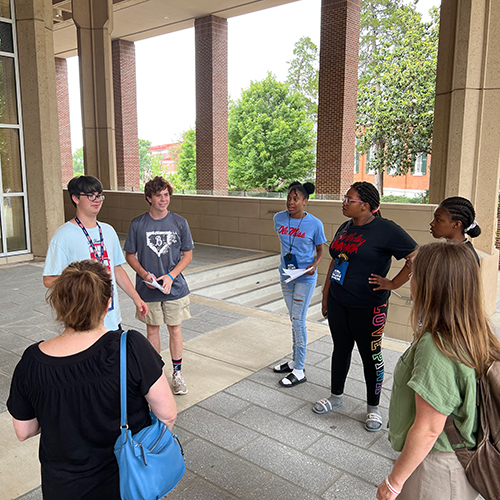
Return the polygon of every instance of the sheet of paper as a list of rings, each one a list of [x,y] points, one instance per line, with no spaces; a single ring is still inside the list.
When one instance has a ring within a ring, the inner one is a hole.
[[[163,292],[163,286],[159,284],[156,280],[151,274],[152,273],[148,273],[150,277],[152,280],[152,282],[149,282],[145,280],[143,280],[143,282],[155,287],[161,291]]]
[[[284,273],[283,275],[286,275],[290,277],[284,281],[286,282],[284,283],[288,283],[293,280],[303,275],[312,269],[312,267],[310,267],[306,269],[286,269],[284,268],[282,269]]]

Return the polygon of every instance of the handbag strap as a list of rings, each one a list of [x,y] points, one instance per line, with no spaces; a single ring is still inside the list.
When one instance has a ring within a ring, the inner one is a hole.
[[[120,393],[121,415],[121,429],[128,428],[127,419],[127,369],[126,371],[127,359],[126,345],[127,339],[127,331],[123,331],[121,335],[120,342]]]

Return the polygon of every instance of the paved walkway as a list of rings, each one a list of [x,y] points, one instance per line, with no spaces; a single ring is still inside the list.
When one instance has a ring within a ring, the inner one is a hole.
[[[192,295],[192,319],[182,324],[185,343],[183,371],[189,390],[188,395],[176,397],[179,413],[175,429],[184,447],[187,465],[186,475],[169,497],[173,499],[295,499],[333,499],[352,500],[374,499],[377,486],[390,470],[396,455],[390,448],[385,430],[378,433],[368,433],[363,429],[365,388],[359,355],[355,351],[346,387],[345,406],[338,411],[322,416],[311,412],[311,403],[329,394],[332,343],[327,326],[311,321],[308,326],[307,383],[290,389],[278,385],[280,376],[272,372],[272,366],[289,357],[291,346],[290,322],[286,316]],[[51,311],[45,303],[42,281],[42,262],[0,267],[0,450],[0,499],[41,500],[37,437],[23,443],[17,442],[5,404],[13,370],[25,348],[33,342],[55,336],[62,329],[52,321]],[[256,252],[197,245],[189,272],[191,278],[206,269],[255,257]],[[382,413],[386,422],[394,365],[407,344],[384,339],[386,371],[381,403]],[[133,303],[121,293],[120,300],[125,326],[145,332],[143,325],[134,319]],[[166,327],[162,327],[162,348],[168,347]],[[166,349],[162,354],[170,373],[170,356]]]

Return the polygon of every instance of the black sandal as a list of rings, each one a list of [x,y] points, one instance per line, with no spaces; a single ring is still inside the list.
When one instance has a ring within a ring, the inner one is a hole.
[[[291,384],[287,384],[283,383],[283,379],[279,381],[280,385],[287,388],[292,387],[305,382],[308,380],[305,376],[301,379],[300,380],[292,373],[288,374],[285,378],[291,382]]]
[[[288,362],[287,362],[273,368],[273,370],[276,373],[289,373],[293,371],[293,369],[289,366]]]

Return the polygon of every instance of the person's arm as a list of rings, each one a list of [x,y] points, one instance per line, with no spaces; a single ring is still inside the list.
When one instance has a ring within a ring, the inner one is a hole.
[[[43,283],[46,288],[50,288],[58,277],[59,276],[53,275],[55,276],[43,276]]]
[[[416,253],[416,249],[414,251],[405,257],[406,262],[398,274],[391,280],[387,278],[382,277],[376,274],[371,274],[368,280],[371,285],[379,285],[378,287],[373,289],[374,291],[383,290],[394,290],[402,286],[409,280],[409,276],[411,272],[411,266],[406,264],[412,261]]]
[[[163,289],[164,293],[166,294],[170,293],[171,288],[176,277],[183,272],[184,269],[191,263],[193,250],[183,251],[183,255],[177,264],[169,273],[159,277],[158,279],[163,281],[164,288]]]
[[[150,388],[145,397],[156,417],[167,425],[167,427],[171,430],[177,417],[177,407],[169,385],[164,373],[158,379]]]
[[[336,260],[332,259],[328,270],[322,292],[322,314],[325,318],[327,314],[327,305],[330,285],[331,283],[330,279],[329,279],[332,273],[335,262],[335,261]]]
[[[433,408],[432,406],[416,393],[415,395],[416,405],[416,415],[415,420],[408,433],[402,452],[396,461],[392,470],[388,477],[391,486],[398,491],[401,491],[406,481],[428,454],[444,428],[447,417]],[[377,500],[394,500],[396,497],[388,488],[384,480],[379,486],[377,493]]]
[[[29,420],[18,420],[12,417],[14,429],[17,437],[20,441],[24,441],[40,433],[41,429],[37,418]]]
[[[142,318],[145,317],[148,311],[148,308],[146,304],[140,297],[135,289],[126,272],[121,265],[119,265],[114,267],[115,280],[119,287],[131,298],[138,309]]]
[[[316,254],[312,264],[307,267],[312,267],[312,269],[305,274],[313,275],[322,260],[324,255],[323,244],[320,244],[315,246],[316,252]]]

